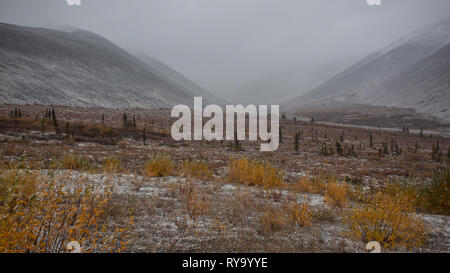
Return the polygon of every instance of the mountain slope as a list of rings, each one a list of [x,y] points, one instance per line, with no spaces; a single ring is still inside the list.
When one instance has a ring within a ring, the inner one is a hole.
[[[87,31],[78,30],[69,32],[39,28],[32,28],[0,23],[0,79],[2,83],[0,87],[0,103],[29,104],[48,104],[92,107],[97,106],[114,108],[135,107],[147,108],[154,107],[169,107],[177,103],[192,104],[193,94],[156,75],[149,66],[102,37]]]
[[[223,104],[224,100],[216,96],[198,85],[177,71],[160,61],[143,53],[133,53],[134,56],[146,63],[154,74],[167,81],[171,82],[175,85],[187,90],[196,96],[202,96],[204,103],[210,103]]]
[[[309,64],[301,63],[275,71],[263,77],[244,86],[231,94],[229,99],[234,102],[241,103],[264,104],[268,104],[279,103],[279,102],[299,94],[305,93],[331,77],[342,69],[342,66],[337,62],[319,67],[315,67]]]
[[[295,109],[306,105],[323,104],[330,104],[334,101],[377,105],[383,101],[378,98],[385,96],[391,91],[386,88],[385,83],[398,76],[403,72],[425,58],[433,54],[450,42],[450,20],[438,24],[424,28],[376,53],[366,58],[309,92],[285,103],[287,109]],[[389,101],[390,105],[395,105],[400,103]]]

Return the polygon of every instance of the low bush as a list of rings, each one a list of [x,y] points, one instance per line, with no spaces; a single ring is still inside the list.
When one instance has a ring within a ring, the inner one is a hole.
[[[161,156],[156,156],[146,163],[144,167],[144,174],[153,177],[160,177],[172,175],[175,165],[173,161],[170,156],[166,155],[159,155]]]
[[[109,201],[110,191],[107,184],[92,186],[87,185],[81,178],[64,178],[65,184],[60,183],[54,176],[43,174],[37,171],[12,169],[0,169],[0,253],[50,253],[67,252],[66,245],[72,241],[77,241],[81,246],[81,252],[100,252],[121,251],[126,248],[127,228],[112,229],[106,222],[101,221],[104,210]]]
[[[305,203],[299,204],[295,202],[292,203],[288,205],[288,213],[290,217],[291,222],[296,224],[300,227],[304,227],[311,226],[311,222],[313,217],[313,214],[309,207],[309,205]]]
[[[88,170],[92,169],[92,167],[88,158],[79,156],[72,154],[64,154],[61,158],[59,162],[60,169],[61,168],[65,169],[78,170]]]
[[[105,159],[103,165],[103,170],[108,173],[113,173],[120,172],[122,169],[120,158],[113,156]]]
[[[359,208],[352,209],[345,221],[349,228],[349,236],[353,238],[363,240],[364,242],[377,241],[385,248],[392,249],[399,247],[405,247],[409,249],[419,247],[425,243],[430,232],[429,228],[424,221],[416,216],[412,202],[406,198],[400,197],[395,198],[386,194],[379,192],[370,198],[366,204]]]
[[[182,177],[193,178],[203,180],[207,180],[211,178],[213,174],[206,163],[202,161],[186,161],[182,162],[180,167],[179,174]]]
[[[331,182],[333,183],[328,184],[326,189],[325,196],[325,203],[326,203],[332,207],[335,207],[342,208],[346,207],[348,201],[347,194],[347,184],[343,183]]]
[[[232,160],[229,166],[228,178],[229,182],[242,183],[251,186],[257,185],[266,188],[270,188],[279,187],[284,185],[283,175],[282,171],[281,171],[269,164],[257,161],[252,161],[245,158],[239,159],[232,159]]]
[[[309,176],[305,176],[305,177],[300,178],[294,187],[296,191],[304,193],[318,194],[322,194],[325,192],[327,184],[324,180],[317,178],[310,178]]]

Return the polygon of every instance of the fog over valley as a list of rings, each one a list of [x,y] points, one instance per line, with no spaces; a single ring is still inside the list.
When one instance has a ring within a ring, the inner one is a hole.
[[[444,19],[450,9],[450,2],[446,0],[384,0],[382,6],[368,6],[365,0],[282,0],[142,0],[125,1],[117,0],[83,0],[81,6],[68,6],[64,0],[41,0],[37,1],[19,0],[12,1],[2,0],[0,4],[0,21],[13,24],[59,28],[71,27],[89,30],[103,36],[123,48],[138,50],[163,62],[214,94],[225,97],[271,74],[281,73],[293,67],[301,74],[309,75],[305,69],[333,65],[331,71],[336,72],[418,28]],[[292,90],[287,96],[304,90]],[[330,72],[325,72],[323,76],[327,77]]]

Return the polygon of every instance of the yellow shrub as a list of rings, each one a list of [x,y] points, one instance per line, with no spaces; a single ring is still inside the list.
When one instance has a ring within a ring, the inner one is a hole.
[[[344,208],[347,204],[348,200],[347,195],[347,185],[345,184],[340,184],[336,182],[331,182],[333,183],[328,184],[325,194],[325,203],[333,207]]]
[[[70,183],[70,187],[57,182],[55,177],[28,170],[6,170],[0,169],[0,252],[13,253],[66,252],[66,245],[71,241],[77,241],[81,246],[83,252],[114,251],[122,251],[126,246],[125,241],[125,229],[116,230],[107,232],[107,224],[99,221],[109,200],[109,188],[105,185],[87,186],[76,178],[64,177],[63,181]]]
[[[268,163],[264,163],[256,161],[250,161],[246,158],[242,158],[240,159],[233,159],[229,166],[228,180],[231,182],[235,182],[244,184],[252,186],[257,185],[263,186],[265,188],[270,188],[282,186],[284,185],[283,177],[283,173]]]
[[[108,173],[112,173],[119,172],[122,170],[121,163],[120,159],[116,157],[112,156],[114,157],[109,157],[104,160],[103,166],[103,170]]]
[[[300,204],[300,205],[295,202],[294,202],[288,206],[288,214],[289,212],[291,222],[295,223],[299,226],[302,227],[311,226],[311,223],[313,215],[312,211],[310,209],[308,204],[304,203]]]
[[[410,201],[404,198],[397,198],[381,193],[377,193],[369,201],[369,203],[360,208],[353,209],[345,220],[350,229],[349,236],[356,239],[360,239],[366,242],[373,241],[378,241],[383,247],[391,249],[402,246],[410,249],[415,247],[419,247],[424,244],[430,232],[430,230],[423,220],[415,216],[413,205]]]
[[[173,171],[174,167],[174,163],[169,155],[163,155],[161,156],[157,156],[152,159],[145,164],[144,169],[144,173],[149,176],[156,177],[161,177],[171,175]]]
[[[320,194],[324,192],[326,188],[326,184],[323,180],[319,179],[311,179],[307,176],[300,178],[295,186],[294,186],[297,191],[300,192],[316,194]]]
[[[201,161],[186,161],[181,164],[180,171],[179,175],[183,177],[193,178],[205,180],[210,179],[212,176],[212,170],[211,172],[208,166],[208,165]]]
[[[60,167],[64,169],[81,170],[87,170],[91,169],[91,166],[88,159],[86,158],[71,154],[64,154],[60,160]]]

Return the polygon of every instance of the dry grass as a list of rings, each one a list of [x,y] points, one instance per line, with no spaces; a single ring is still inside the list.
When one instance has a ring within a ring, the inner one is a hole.
[[[294,186],[293,188],[298,192],[316,194],[321,194],[325,191],[327,186],[326,182],[321,179],[311,179],[309,175],[304,177],[300,178]]]
[[[201,161],[185,161],[183,162],[182,162],[180,167],[179,174],[182,177],[190,178],[193,179],[206,180],[210,179],[213,175],[212,171],[210,170],[208,165],[205,162]]]
[[[87,171],[92,169],[92,167],[89,159],[85,157],[78,156],[73,154],[64,154],[61,158],[59,162],[60,169],[61,168],[66,169]]]
[[[121,172],[123,169],[121,165],[121,160],[117,157],[113,156],[105,159],[103,165],[103,170],[108,173],[114,173]]]
[[[148,176],[155,177],[160,177],[172,175],[175,165],[171,157],[168,155],[163,154],[163,155],[156,156],[146,163],[144,167],[144,174]]]
[[[326,203],[332,207],[343,208],[347,206],[348,199],[347,194],[347,184],[343,183],[331,182],[333,183],[328,184],[325,194],[325,203]]]
[[[276,209],[271,207],[267,207],[265,211],[260,218],[261,227],[262,227],[264,232],[274,232],[279,231],[283,228],[288,224],[288,220],[280,208]]]
[[[232,159],[229,168],[228,177],[228,181],[253,186],[257,185],[266,188],[272,188],[279,187],[284,185],[283,174],[280,170],[267,163],[263,163],[258,161],[252,161],[245,158],[238,159]]]

